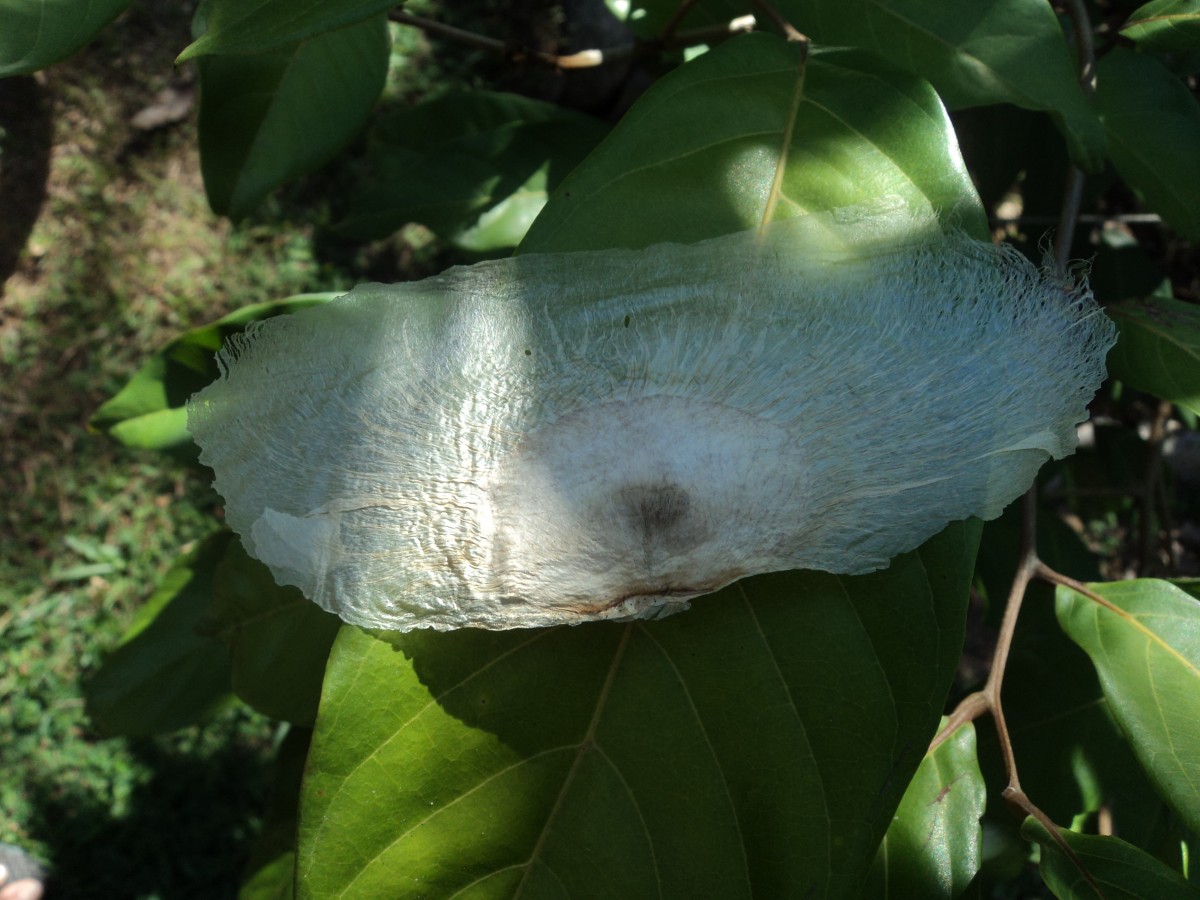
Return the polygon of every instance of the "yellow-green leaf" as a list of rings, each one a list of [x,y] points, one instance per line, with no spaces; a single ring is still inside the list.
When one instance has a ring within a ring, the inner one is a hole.
[[[1056,609],[1061,626],[1091,657],[1112,713],[1156,788],[1192,830],[1200,830],[1200,601],[1169,582],[1149,579],[1090,585],[1099,601],[1062,586],[1057,590]]]

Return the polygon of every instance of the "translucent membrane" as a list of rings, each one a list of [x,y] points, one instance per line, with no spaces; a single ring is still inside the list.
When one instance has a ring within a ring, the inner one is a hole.
[[[1027,488],[1044,461],[1071,453],[1115,332],[1085,288],[1057,282],[1010,249],[978,242],[901,209],[811,215],[696,244],[512,258],[454,269],[419,282],[361,286],[333,303],[259,323],[221,352],[223,377],[191,400],[188,422],[226,502],[227,521],[276,576],[351,623],[388,629],[478,627],[497,629],[664,615],[745,575],[799,567],[853,575],[878,569],[959,518],[992,518]]]

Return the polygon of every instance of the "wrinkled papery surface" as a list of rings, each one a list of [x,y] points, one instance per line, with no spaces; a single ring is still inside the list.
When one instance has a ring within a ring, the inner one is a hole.
[[[276,576],[351,623],[382,628],[520,627],[664,615],[742,576],[795,567],[853,575],[878,569],[957,519],[995,516],[1030,484],[1042,462],[1071,453],[1115,332],[1085,289],[1072,289],[1046,277],[1016,252],[945,232],[930,218],[886,209],[806,216],[692,245],[524,256],[456,268],[416,283],[360,286],[335,302],[258,324],[222,352],[223,377],[191,400],[188,424],[226,502],[227,521]]]

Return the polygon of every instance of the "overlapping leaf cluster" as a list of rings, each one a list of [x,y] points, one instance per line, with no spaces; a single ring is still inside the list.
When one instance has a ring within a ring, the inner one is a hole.
[[[994,735],[965,726],[927,756],[960,660],[970,591],[999,606],[1016,556],[1016,521],[1008,516],[985,527],[960,523],[879,574],[848,579],[798,571],[744,580],[669,621],[534,632],[376,635],[343,626],[271,577],[223,531],[178,563],[91,687],[92,715],[113,733],[146,734],[194,721],[235,697],[294,726],[280,753],[280,784],[243,895],[470,897],[1000,896],[1029,875],[1030,848],[1039,847],[1043,884],[1059,897],[1193,897],[1186,860],[1200,822],[1200,596],[1194,582],[1144,579],[1075,589],[1036,587],[1016,635],[1005,699],[1025,791],[1062,826],[1073,860],[1041,825],[1004,822]],[[196,39],[180,56],[199,65],[201,158],[212,210],[240,220],[278,186],[322,165],[364,132],[366,165],[338,230],[365,241],[418,221],[469,252],[556,251],[700,240],[781,216],[895,197],[939,210],[948,221],[984,237],[988,215],[1017,189],[1028,217],[1055,213],[1068,160],[1093,176],[1088,211],[1121,190],[1161,217],[1171,241],[1200,237],[1200,1],[1157,0],[1134,10],[1092,9],[1096,24],[1059,18],[1044,0],[961,3],[902,0],[780,0],[774,11],[814,41],[810,54],[772,34],[745,35],[699,54],[659,79],[614,125],[537,100],[490,92],[442,95],[398,113],[372,114],[391,64],[386,2],[209,0],[196,16]],[[1109,366],[1118,383],[1177,405],[1185,424],[1200,411],[1200,319],[1195,302],[1128,233],[1106,231],[1090,252],[1080,230],[1076,252],[1095,254],[1095,288],[1121,329]],[[186,333],[158,354],[92,420],[118,441],[190,455],[182,403],[211,376],[220,339],[251,321],[329,298],[300,297],[246,310]],[[128,3],[88,3],[86,16],[65,0],[0,0],[0,76],[33,71],[72,53]],[[1083,580],[1097,580],[1096,560],[1047,507],[1039,533],[1042,560]],[[662,34],[677,2],[619,3],[631,40]],[[699,0],[680,26],[705,27],[748,12],[735,0]],[[1099,41],[1094,94],[1080,73],[1081,38]],[[1096,463],[1084,456],[1051,475],[1073,485]]]

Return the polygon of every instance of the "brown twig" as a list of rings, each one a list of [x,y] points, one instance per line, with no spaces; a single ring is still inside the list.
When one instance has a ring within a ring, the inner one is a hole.
[[[677,29],[682,20],[695,5],[698,0],[682,0],[670,18],[664,26],[659,35],[660,40],[665,41],[672,39],[675,35]]]
[[[1021,500],[1020,545],[1016,570],[999,632],[987,681],[982,689],[964,698],[951,713],[946,724],[931,744],[931,750],[944,742],[957,728],[989,712],[993,719],[1008,781],[1002,796],[1010,807],[1039,821],[1100,897],[1105,895],[1084,864],[1071,849],[1050,817],[1032,802],[1021,786],[1011,737],[1004,714],[1001,695],[1004,676],[1020,611],[1031,580],[1036,577],[1063,579],[1054,583],[1068,583],[1107,605],[1111,605],[1082,585],[1052,571],[1038,558],[1036,546],[1036,485]],[[1072,238],[1078,222],[1084,178],[1080,169],[1070,166],[1060,209],[1054,248],[1054,260],[1059,275],[1065,278],[1069,270]],[[1073,24],[1080,53],[1080,83],[1086,93],[1093,91],[1095,63],[1090,24],[1082,0],[1066,0],[1066,8]]]
[[[771,20],[784,34],[788,41],[801,43],[803,47],[802,63],[806,58],[810,40],[798,30],[767,0],[752,0],[754,6],[761,10],[767,18]]]

